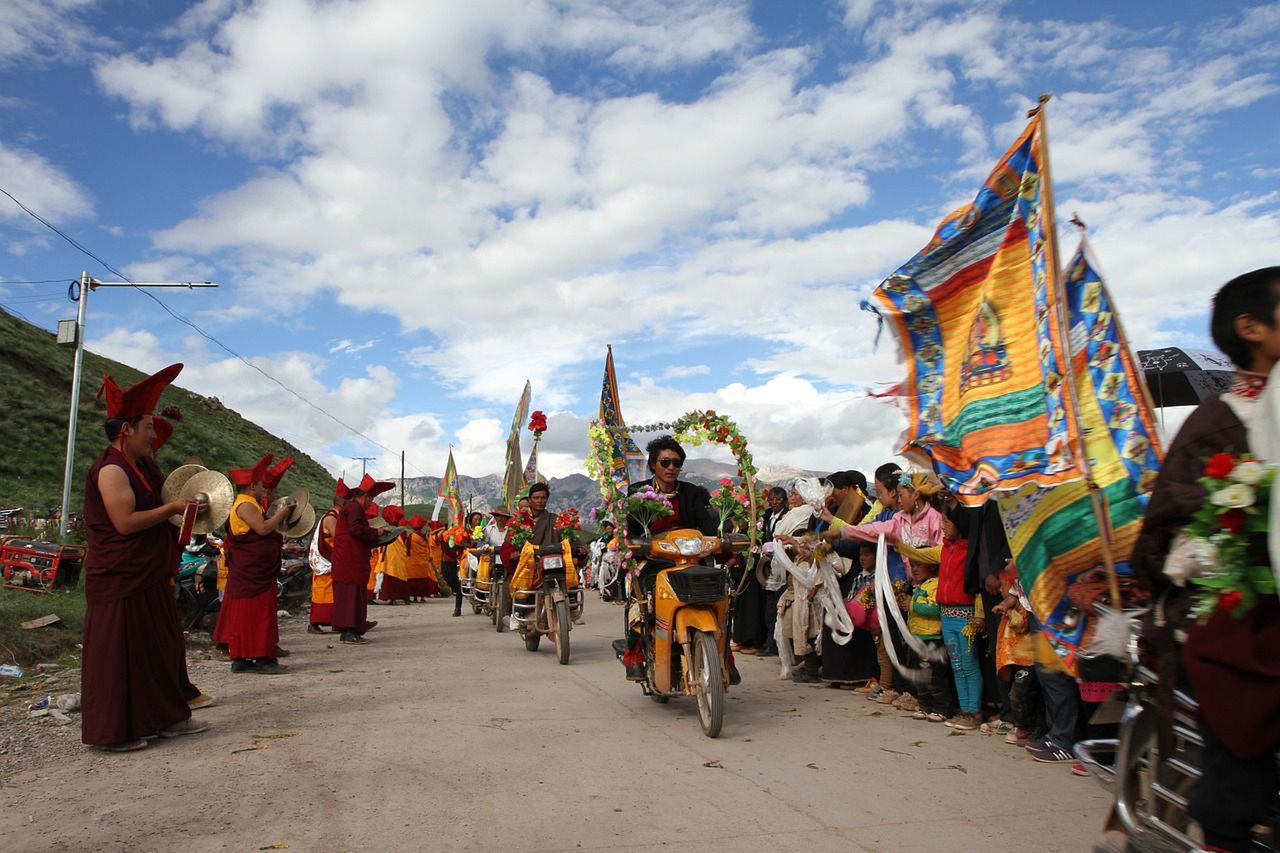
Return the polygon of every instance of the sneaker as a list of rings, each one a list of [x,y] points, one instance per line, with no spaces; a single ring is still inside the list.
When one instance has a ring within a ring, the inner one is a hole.
[[[899,699],[901,695],[895,691],[891,690],[884,690],[872,701],[882,705],[892,705],[895,701]]]
[[[892,705],[900,710],[909,712],[916,711],[920,709],[917,698],[909,694],[904,694]]]
[[[1089,772],[1082,762],[1076,761],[1071,767],[1071,771],[1073,775],[1084,777],[1089,777]]]
[[[202,693],[200,695],[188,701],[188,705],[191,710],[196,710],[210,707],[216,704],[216,698]]]
[[[316,624],[309,624],[307,629],[307,633],[312,634],[323,634],[328,633],[322,629],[320,625]]]
[[[1054,744],[1046,737],[1034,739],[1029,740],[1025,747],[1030,752],[1039,752],[1048,751],[1055,748]]]
[[[854,688],[852,692],[861,695],[866,695],[878,692],[881,688],[877,679],[869,679],[864,685]]]
[[[928,722],[939,723],[944,722],[948,719],[944,714],[934,712],[927,715]]]
[[[136,751],[146,748],[148,744],[146,739],[139,738],[134,740],[120,742],[115,744],[103,745],[97,745],[96,748],[102,751],[119,753]]]
[[[256,669],[258,673],[270,675],[285,674],[288,672],[288,668],[280,664],[274,659],[263,659],[258,662]]]
[[[1006,735],[1012,730],[1013,726],[1002,720],[996,720],[994,721],[984,722],[980,727],[981,733],[990,734]]]
[[[868,692],[863,696],[869,701],[877,701],[881,695],[885,692],[877,686],[877,689]]]
[[[1032,756],[1035,761],[1043,763],[1075,763],[1077,759],[1072,753],[1052,745],[1050,748],[1042,751],[1032,751]]]
[[[275,647],[275,657],[278,658],[288,657],[290,654],[289,650],[284,649],[277,644]]]
[[[976,714],[966,713],[961,713],[954,717],[945,724],[954,730],[963,731],[972,731],[978,729],[979,725],[979,719]]]
[[[1014,727],[1005,738],[1005,743],[1025,747],[1030,741],[1030,730]]]
[[[235,659],[231,661],[231,673],[241,673],[252,672],[256,669],[253,661],[246,659]]]
[[[366,622],[365,629],[362,633],[366,633],[374,629],[378,624],[378,620],[371,620]]]
[[[349,631],[343,633],[340,638],[340,643],[351,644],[367,644],[369,641],[359,634]]]
[[[452,617],[461,617],[461,610],[459,609],[455,609],[452,613]]]
[[[197,722],[193,718],[189,718],[157,732],[161,738],[171,738],[180,736],[200,733],[205,731],[209,728],[209,724]]]

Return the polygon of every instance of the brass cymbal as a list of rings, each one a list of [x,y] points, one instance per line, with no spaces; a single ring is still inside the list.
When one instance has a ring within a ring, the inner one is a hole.
[[[294,539],[303,537],[310,533],[316,524],[316,513],[314,507],[309,503],[303,503],[293,514],[288,522],[280,527],[280,532],[285,538]]]
[[[376,548],[387,545],[395,541],[399,537],[401,533],[411,530],[411,528],[399,526],[397,527],[389,527],[380,534],[371,547]]]
[[[230,480],[219,471],[208,470],[197,473],[189,478],[177,497],[183,499],[198,500],[203,505],[196,517],[193,534],[207,534],[218,528],[227,521],[235,498],[235,490]],[[174,515],[169,519],[177,526],[181,526],[181,515]]]
[[[273,516],[278,512],[282,501],[289,499],[293,500],[294,506],[285,524],[292,526],[302,519],[303,507],[309,504],[310,500],[308,491],[304,488],[299,488],[287,496],[277,498],[268,509],[266,514],[268,517]]]
[[[203,466],[198,464],[187,464],[174,469],[166,479],[162,487],[161,498],[163,503],[168,503],[179,498],[182,489],[191,477],[207,469]]]

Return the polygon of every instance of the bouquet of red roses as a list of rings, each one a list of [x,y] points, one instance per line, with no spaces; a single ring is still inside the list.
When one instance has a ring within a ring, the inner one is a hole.
[[[1193,542],[1200,563],[1206,570],[1186,580],[1198,587],[1194,612],[1203,622],[1220,609],[1239,619],[1254,606],[1257,596],[1276,593],[1276,580],[1267,555],[1268,511],[1276,469],[1252,457],[1220,453],[1207,460],[1204,476],[1199,481],[1207,491],[1207,500],[1183,531]]]
[[[516,549],[520,549],[533,538],[534,528],[533,517],[526,511],[518,511],[511,519],[508,526],[512,543]]]
[[[572,542],[576,541],[576,537],[581,530],[581,521],[579,513],[575,507],[560,513],[556,517],[554,523],[555,530],[561,539],[568,539]]]

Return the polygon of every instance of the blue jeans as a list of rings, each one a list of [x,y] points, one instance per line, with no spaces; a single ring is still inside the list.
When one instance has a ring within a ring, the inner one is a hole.
[[[982,699],[982,680],[980,667],[974,644],[974,636],[965,634],[965,629],[969,626],[971,617],[951,616],[944,613],[941,617],[943,639],[951,662],[960,709],[964,713],[976,714],[980,712]]]

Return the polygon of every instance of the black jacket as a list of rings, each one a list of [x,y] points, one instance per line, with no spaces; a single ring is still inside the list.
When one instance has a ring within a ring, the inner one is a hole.
[[[705,536],[718,536],[720,525],[719,513],[710,506],[710,494],[704,487],[685,481],[680,481],[676,498],[676,510],[680,517],[682,526],[697,529]],[[643,528],[639,522],[629,517],[627,521],[629,538],[643,536]],[[635,493],[644,487],[654,485],[651,478],[631,485],[628,489],[628,494]]]

